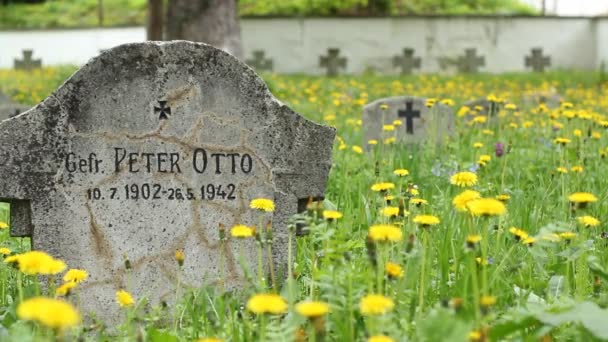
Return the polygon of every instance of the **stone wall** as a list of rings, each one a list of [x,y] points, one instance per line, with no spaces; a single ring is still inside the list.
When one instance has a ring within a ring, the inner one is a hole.
[[[272,67],[273,72],[285,73],[324,74],[328,70],[320,65],[321,58],[328,55],[328,49],[339,49],[338,59],[326,61],[330,65],[334,64],[338,72],[355,74],[370,70],[386,74],[396,74],[403,70],[399,67],[405,60],[395,60],[396,56],[404,56],[404,49],[413,49],[410,66],[414,72],[456,72],[460,70],[477,70],[481,72],[503,72],[532,70],[526,63],[526,56],[531,56],[531,49],[541,48],[542,57],[551,57],[547,69],[572,69],[597,70],[602,62],[608,62],[608,18],[526,17],[467,17],[332,18],[243,18],[241,24],[246,60],[253,60],[255,51],[262,62],[258,68]],[[102,50],[123,43],[144,41],[146,31],[140,27],[130,28],[37,31],[0,31],[0,68],[13,67],[13,58],[20,58],[22,49],[34,49],[34,58],[42,58],[43,65],[64,64],[82,64]],[[471,64],[462,64],[466,49],[475,49]],[[545,65],[548,60],[539,58]]]

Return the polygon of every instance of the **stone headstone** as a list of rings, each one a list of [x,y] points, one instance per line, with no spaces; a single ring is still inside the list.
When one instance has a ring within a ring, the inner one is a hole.
[[[563,100],[562,96],[554,90],[549,90],[545,91],[537,91],[524,93],[522,97],[522,105],[525,107],[535,107],[542,103],[546,105],[550,109],[559,108]]]
[[[23,56],[22,60],[14,59],[14,68],[20,70],[26,70],[28,71],[34,69],[42,67],[42,63],[41,59],[34,59],[32,58],[33,54],[33,50],[29,49],[22,51]]]
[[[365,143],[373,139],[381,142],[395,135],[398,142],[409,143],[419,143],[432,138],[439,142],[443,141],[446,136],[453,133],[454,127],[454,119],[453,110],[449,107],[445,105],[437,103],[430,110],[426,105],[426,99],[421,97],[401,96],[385,98],[367,104],[363,109],[363,123]],[[395,126],[395,131],[383,131],[384,125],[392,125],[396,119],[401,121],[401,125]],[[387,105],[387,109],[382,109],[383,105]]]
[[[92,277],[79,288],[83,311],[110,320],[117,317],[115,291],[126,288],[137,298],[148,297],[152,303],[174,299],[178,268],[173,256],[176,250],[183,250],[186,257],[180,279],[182,286],[218,283],[223,268],[225,289],[252,285],[244,279],[238,260],[238,246],[242,244],[244,257],[253,268],[256,264],[256,244],[254,239],[237,241],[230,238],[229,228],[237,224],[253,225],[272,223],[273,256],[264,255],[264,260],[272,259],[276,269],[286,264],[287,220],[300,209],[304,209],[309,198],[323,198],[329,170],[335,130],[309,121],[275,99],[254,71],[229,54],[204,44],[177,41],[129,44],[116,47],[91,60],[39,105],[22,115],[0,123],[0,197],[11,202],[12,235],[32,236],[33,249],[46,251],[64,260],[71,267],[86,269]],[[262,213],[248,207],[255,197],[275,200],[276,210],[272,213]],[[223,249],[219,241],[222,225],[228,238]],[[129,275],[125,267],[125,257],[132,266]]]
[[[0,121],[16,116],[30,109],[32,107],[31,106],[19,104],[9,103],[3,103],[5,104],[0,103]]]
[[[487,100],[487,98],[481,98],[465,102],[463,105],[469,107],[471,111],[475,111],[478,115],[486,115],[496,116],[501,108],[500,104]]]
[[[326,56],[320,56],[319,61],[319,66],[327,69],[326,74],[328,76],[337,76],[340,72],[340,70],[346,69],[347,63],[347,58],[339,56],[341,50],[337,48],[329,48]]]

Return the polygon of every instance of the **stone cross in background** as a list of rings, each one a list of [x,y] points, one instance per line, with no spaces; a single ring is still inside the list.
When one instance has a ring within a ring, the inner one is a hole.
[[[246,64],[253,68],[257,71],[273,71],[273,60],[265,57],[265,52],[262,50],[253,50],[253,59],[246,60]]]
[[[482,56],[476,56],[476,48],[470,48],[465,50],[465,55],[458,58],[458,67],[460,72],[467,73],[477,73],[480,66],[485,66],[485,58]]]
[[[262,236],[272,240],[272,249],[264,253],[264,273],[279,278],[279,271],[287,264],[288,219],[306,206],[310,198],[323,198],[330,167],[335,130],[307,120],[276,99],[253,70],[228,53],[208,45],[182,41],[129,44],[118,46],[92,59],[40,104],[26,113],[0,122],[0,199],[11,203],[11,235],[32,237],[32,247],[63,259],[69,267],[86,269],[92,278],[80,288],[82,312],[106,322],[115,322],[120,314],[114,301],[116,290],[127,288],[138,298],[147,297],[153,305],[175,299],[175,287],[178,282],[184,287],[217,286],[219,290],[257,287],[245,274],[243,267],[256,267],[257,249],[255,239],[237,241],[229,236],[231,227],[241,224],[256,227]],[[259,198],[275,201],[274,212],[250,209],[250,201]],[[173,256],[179,249],[187,256],[180,269]],[[130,262],[131,268],[125,269],[125,256]]]
[[[320,56],[319,63],[320,67],[327,68],[327,73],[326,71],[327,76],[337,76],[340,69],[345,69],[347,64],[347,59],[344,57],[339,57],[340,49],[336,48],[328,48],[328,56]]]
[[[532,67],[533,71],[538,72],[543,72],[546,67],[551,65],[551,56],[543,56],[542,48],[532,48],[531,51],[531,56],[525,56],[525,67]]]
[[[415,68],[419,69],[421,66],[421,57],[414,57],[414,49],[410,48],[403,48],[403,55],[398,55],[393,57],[393,66],[401,68],[401,74],[411,74],[413,69]]]
[[[26,70],[28,71],[36,68],[40,68],[42,64],[40,59],[32,59],[33,54],[33,50],[29,49],[22,51],[23,55],[23,59],[22,60],[14,59],[14,68],[20,70]]]

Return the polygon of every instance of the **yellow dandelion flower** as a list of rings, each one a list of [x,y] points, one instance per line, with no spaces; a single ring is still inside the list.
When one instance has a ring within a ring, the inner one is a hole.
[[[402,125],[402,121],[400,120],[394,120],[392,124],[395,126],[398,126]]]
[[[455,196],[452,201],[453,206],[459,211],[466,211],[468,210],[466,206],[467,203],[472,200],[481,198],[481,194],[479,192],[471,190],[464,190],[463,192]]]
[[[257,294],[250,297],[246,305],[247,309],[251,312],[258,314],[282,314],[286,312],[288,308],[287,302],[281,296],[274,294]]]
[[[481,115],[474,117],[472,121],[476,123],[485,123],[487,121],[487,117],[482,115]]]
[[[476,184],[478,179],[476,174],[472,172],[466,171],[462,172],[459,172],[451,176],[450,181],[451,184],[454,185],[461,187],[468,187],[472,186]]]
[[[382,142],[386,145],[389,145],[395,143],[396,141],[396,137],[390,137],[386,139]]]
[[[316,318],[327,314],[330,310],[329,306],[327,303],[315,301],[307,301],[296,304],[295,309],[297,313],[305,317],[310,318]]]
[[[417,206],[424,205],[428,204],[428,201],[425,200],[420,198],[411,198],[409,201],[410,204],[417,205]]]
[[[9,226],[6,222],[0,221],[0,229],[5,229],[9,227]]]
[[[397,207],[388,206],[381,209],[381,214],[386,217],[396,217],[399,215],[400,211],[401,210]]]
[[[395,263],[389,262],[388,261],[385,265],[385,272],[389,278],[393,278],[394,279],[398,278],[402,278],[404,274],[404,271],[402,267]]]
[[[56,289],[55,294],[57,296],[67,296],[70,294],[72,289],[74,289],[77,285],[77,283],[75,282],[70,281],[63,284]]]
[[[599,199],[596,196],[590,193],[584,192],[576,192],[569,195],[568,200],[573,203],[586,203],[595,202]]]
[[[195,342],[223,342],[223,340],[218,338],[210,337],[206,337],[204,338],[200,338]]]
[[[0,254],[4,256],[8,256],[7,255],[11,254],[11,250],[10,249],[5,247],[1,247],[0,250]]]
[[[257,199],[253,199],[250,203],[250,208],[253,209],[258,209],[262,211],[269,212],[273,212],[275,209],[275,205],[273,201],[269,199],[263,198],[255,198]]]
[[[502,202],[506,202],[511,199],[510,195],[506,194],[501,194],[496,196],[496,199]]]
[[[341,212],[332,210],[324,210],[322,214],[325,219],[328,220],[335,220],[339,219],[343,217],[343,215]]]
[[[581,166],[573,166],[572,168],[571,166],[571,171],[577,173],[582,173],[584,170],[585,169]]]
[[[360,300],[359,305],[360,312],[364,315],[381,315],[391,311],[394,307],[394,303],[392,299],[379,294],[371,294],[365,296]]]
[[[524,239],[523,238],[522,243],[525,245],[531,246],[536,242],[536,238],[534,237],[528,237]]]
[[[480,155],[479,160],[483,162],[487,162],[491,161],[491,156],[489,155]]]
[[[354,145],[353,147],[352,145],[352,151],[357,154],[361,154],[363,153],[363,149],[359,146]]]
[[[377,145],[378,143],[378,141],[374,139],[370,139],[369,141],[368,139],[368,145]]]
[[[56,259],[45,253],[40,251],[31,251],[28,252],[8,257],[3,261],[6,263],[16,263],[20,271],[29,275],[51,275],[59,273],[65,270],[66,265],[63,261]]]
[[[569,232],[563,232],[557,235],[562,239],[567,240],[567,241],[570,240],[574,239],[576,237],[576,233],[567,231]]]
[[[17,307],[17,316],[23,320],[29,320],[38,322],[46,327],[58,330],[62,330],[76,326],[82,321],[79,313],[71,304],[61,300],[42,297],[34,297],[24,301]]]
[[[394,189],[395,187],[394,183],[386,182],[380,182],[382,183],[377,183],[372,185],[371,188],[372,191],[379,192],[385,192],[389,190]]]
[[[483,334],[478,330],[473,330],[475,331],[471,331],[468,336],[469,340],[469,341],[474,342],[483,341]]]
[[[575,129],[573,132],[574,136],[579,137],[583,136],[582,135],[582,131],[579,129]]]
[[[504,108],[508,110],[517,110],[517,106],[515,104],[511,103],[507,103]]]
[[[409,171],[406,169],[397,169],[393,171],[393,174],[397,176],[402,177],[409,175]]]
[[[483,307],[490,307],[495,305],[497,301],[495,296],[491,296],[485,295],[480,298],[480,305]]]
[[[599,225],[600,225],[601,221],[596,218],[591,216],[586,215],[584,216],[577,217],[578,222],[586,227],[595,227]]]
[[[380,107],[381,110],[386,110],[390,107],[386,104],[381,104]]]
[[[513,236],[514,234],[515,239],[519,241],[520,240],[522,241],[528,238],[529,236],[527,232],[519,228],[515,227],[511,227],[510,229],[509,227],[509,231]]]
[[[449,98],[445,98],[447,99],[443,99],[439,102],[442,104],[449,106],[453,106],[455,104],[454,100],[453,100]]]
[[[253,228],[245,225],[236,225],[231,228],[231,236],[237,238],[247,238],[253,236],[255,232]]]
[[[566,174],[568,173],[568,169],[564,167],[559,167],[555,170],[559,173]]]
[[[380,242],[397,242],[401,241],[403,237],[401,229],[393,225],[381,224],[376,225],[372,225],[369,229],[368,235],[373,241]]]
[[[483,131],[482,129],[482,134],[487,135],[494,135],[494,131],[493,130],[485,129]]]
[[[372,336],[366,341],[369,342],[394,342],[394,339],[384,335],[374,335],[376,336]]]
[[[394,131],[395,129],[395,125],[389,124],[385,125],[383,125],[383,130],[389,132]]]
[[[569,144],[571,141],[570,139],[566,138],[556,138],[555,140],[554,138],[554,143],[556,144],[563,145],[561,146]]]
[[[475,234],[476,235],[471,235],[467,236],[466,241],[467,247],[472,248],[474,248],[482,239],[481,235]]]
[[[492,198],[482,198],[478,199],[472,200],[466,203],[469,212],[474,216],[482,216],[486,217],[493,216],[498,216],[502,215],[506,212],[506,208],[502,201]]]
[[[483,147],[484,145],[483,143],[479,142],[475,142],[473,145],[473,147],[479,149]]]
[[[116,294],[116,300],[120,307],[128,307],[132,306],[135,302],[132,296],[129,292],[126,291],[121,289],[121,290],[117,291]]]
[[[436,225],[440,223],[440,219],[438,217],[431,215],[418,215],[413,218],[413,222],[419,224],[424,227],[428,227],[432,225]]]
[[[69,269],[66,273],[63,278],[64,282],[71,282],[80,283],[86,281],[88,278],[88,272],[84,270],[80,269]]]

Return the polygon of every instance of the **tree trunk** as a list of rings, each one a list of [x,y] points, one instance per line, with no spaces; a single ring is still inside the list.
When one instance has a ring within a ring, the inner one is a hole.
[[[147,39],[153,41],[158,41],[163,40],[163,0],[148,0],[148,10],[147,33]]]
[[[170,0],[168,6],[166,24],[166,34],[167,40],[187,40],[207,43],[230,53],[237,57],[242,59],[242,50],[239,21],[238,20],[236,0]]]

